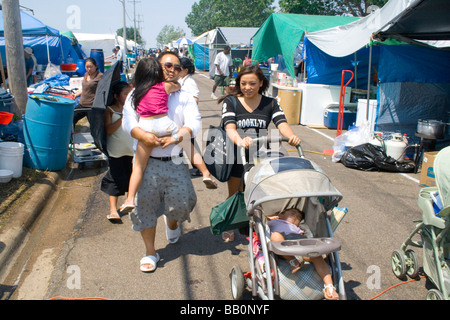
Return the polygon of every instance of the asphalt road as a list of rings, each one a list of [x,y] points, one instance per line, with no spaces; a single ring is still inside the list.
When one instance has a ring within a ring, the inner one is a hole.
[[[239,265],[244,272],[249,270],[246,238],[238,234],[234,242],[224,243],[219,236],[212,235],[209,228],[209,215],[211,208],[225,199],[227,195],[226,184],[220,184],[217,190],[207,190],[199,177],[192,177],[198,200],[197,205],[191,215],[191,222],[182,224],[182,236],[178,244],[169,245],[165,237],[164,222],[160,219],[157,231],[157,245],[161,260],[155,273],[147,274],[139,272],[139,261],[145,253],[140,234],[132,230],[130,220],[125,215],[120,223],[112,223],[106,219],[109,206],[108,197],[100,191],[100,182],[107,168],[89,168],[81,170],[75,167],[67,173],[36,223],[32,233],[11,268],[10,276],[3,285],[11,288],[10,300],[73,299],[92,298],[122,300],[231,300],[229,273],[234,265]],[[391,272],[391,255],[407,237],[421,217],[421,212],[417,204],[419,174],[404,174],[381,172],[365,172],[347,168],[339,163],[333,163],[330,157],[321,153],[327,149],[332,149],[335,130],[313,129],[296,124],[292,129],[302,139],[306,157],[315,162],[321,167],[344,197],[339,206],[348,208],[349,212],[334,235],[343,243],[340,255],[348,300],[424,300],[430,285],[426,279],[391,287],[402,283]],[[220,122],[221,108],[216,101],[210,100],[212,81],[198,72],[195,77],[200,89],[200,109],[203,119],[203,129]],[[415,249],[420,263],[422,258],[422,249]]]

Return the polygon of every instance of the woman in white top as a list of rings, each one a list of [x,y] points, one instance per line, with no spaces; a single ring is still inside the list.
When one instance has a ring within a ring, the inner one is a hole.
[[[187,91],[192,94],[198,105],[199,99],[199,89],[192,75],[195,74],[195,67],[192,62],[189,58],[183,57],[184,58],[180,58],[180,62],[182,69],[180,73],[180,78],[179,82],[181,85],[183,90]]]

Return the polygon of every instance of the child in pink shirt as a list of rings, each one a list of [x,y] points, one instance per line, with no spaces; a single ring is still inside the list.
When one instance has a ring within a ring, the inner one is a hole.
[[[144,58],[139,63],[136,69],[134,77],[134,90],[133,95],[134,105],[138,114],[140,115],[139,126],[146,131],[154,134],[158,137],[173,136],[176,140],[178,139],[176,135],[179,129],[177,125],[167,116],[168,108],[167,106],[169,94],[181,90],[181,85],[177,82],[165,81],[163,70],[161,65],[156,59],[150,58]],[[127,198],[119,210],[123,213],[127,213],[131,211],[135,208],[134,200],[137,192],[142,182],[142,178],[148,162],[152,149],[140,142],[138,142],[136,150],[133,171],[131,176]]]

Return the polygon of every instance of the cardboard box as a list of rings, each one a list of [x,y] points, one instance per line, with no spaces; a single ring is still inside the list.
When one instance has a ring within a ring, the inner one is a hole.
[[[419,181],[420,185],[427,187],[437,186],[436,185],[435,181],[434,166],[434,162],[435,158],[439,151],[435,151],[431,152],[425,152],[423,156],[420,179]]]

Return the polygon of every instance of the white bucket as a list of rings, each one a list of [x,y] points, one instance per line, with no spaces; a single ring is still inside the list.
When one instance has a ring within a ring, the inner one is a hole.
[[[13,178],[18,178],[22,176],[23,159],[24,149],[24,144],[15,142],[0,142],[0,169],[4,169],[13,171]]]

